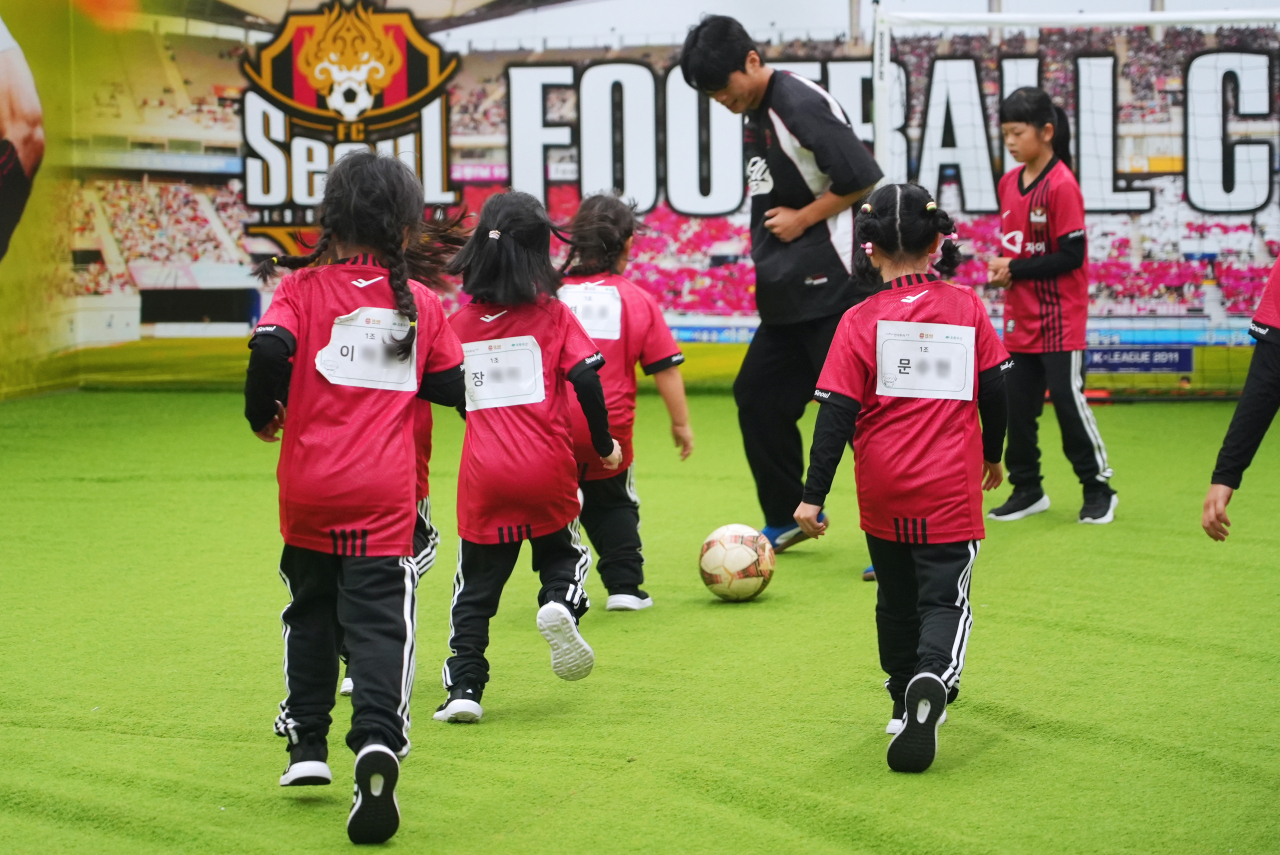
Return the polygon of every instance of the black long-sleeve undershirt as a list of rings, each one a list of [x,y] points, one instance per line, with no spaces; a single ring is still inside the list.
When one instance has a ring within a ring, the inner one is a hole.
[[[1016,280],[1034,279],[1039,280],[1047,280],[1080,268],[1085,261],[1086,241],[1083,232],[1074,232],[1060,237],[1057,242],[1058,248],[1055,252],[1027,258],[1018,258],[1011,261],[1009,267],[1011,277]]]
[[[290,360],[296,348],[295,338],[286,330],[278,327],[269,333],[261,333],[253,337],[249,344],[251,351],[246,377],[245,394],[245,415],[255,433],[265,427],[277,413],[276,401],[287,406],[292,366]],[[459,365],[442,371],[424,374],[416,397],[445,406],[454,406],[466,400],[463,367]]]
[[[851,442],[856,429],[856,420],[862,406],[858,401],[840,394],[823,391],[811,446],[810,459],[802,501],[819,506],[824,504],[847,443]],[[984,460],[995,463],[1002,458],[1007,425],[1007,402],[1004,377],[1006,364],[990,367],[978,375],[977,402],[981,423]]]
[[[1243,391],[1220,450],[1211,482],[1239,489],[1245,469],[1250,465],[1280,406],[1280,345],[1259,339],[1256,344]]]
[[[607,407],[603,388],[597,370],[602,361],[597,359],[597,364],[593,365],[580,364],[570,371],[567,378],[574,387],[579,404],[587,421],[591,436],[593,448],[600,457],[604,458],[612,454],[614,441],[610,433]]]

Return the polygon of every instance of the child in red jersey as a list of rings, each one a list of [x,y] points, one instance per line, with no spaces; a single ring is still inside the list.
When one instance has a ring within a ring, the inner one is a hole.
[[[595,452],[589,428],[579,409],[572,410],[579,483],[583,499],[580,521],[597,552],[599,574],[608,592],[607,609],[612,611],[644,609],[652,605],[652,598],[640,588],[644,581],[639,524],[639,501],[634,484],[632,437],[636,398],[636,364],[652,377],[670,415],[672,436],[683,460],[691,454],[694,442],[679,364],[685,361],[654,298],[623,277],[637,225],[634,209],[613,195],[600,194],[584,199],[570,225],[575,246],[565,264],[568,274],[556,296],[573,310],[606,360],[599,372],[609,411],[610,430],[622,446],[623,458],[618,471],[606,469]]]
[[[1049,499],[1042,488],[1038,426],[1047,386],[1061,430],[1063,449],[1083,487],[1084,501],[1078,517],[1080,523],[1105,524],[1112,521],[1118,500],[1109,483],[1112,473],[1098,426],[1084,395],[1088,278],[1083,196],[1071,168],[1070,138],[1066,115],[1043,90],[1027,86],[1012,93],[1000,106],[1000,122],[1007,150],[1023,166],[1002,176],[998,191],[1001,206],[1002,256],[989,261],[991,283],[1008,287],[1004,312],[1004,344],[1014,358],[1007,382],[1009,409],[1008,475],[1014,489],[1008,501],[988,514],[993,520],[1013,521],[1049,509]]]
[[[854,274],[880,291],[843,315],[814,394],[820,404],[805,492],[794,517],[809,536],[818,537],[827,529],[819,515],[844,449],[852,435],[861,521],[878,582],[877,623],[880,657],[894,705],[888,763],[895,771],[924,771],[936,754],[936,730],[958,689],[972,617],[969,596],[970,577],[984,532],[980,491],[994,489],[1004,479],[1000,463],[1006,422],[1003,376],[1009,360],[975,291],[945,281],[955,270],[960,254],[952,240],[953,220],[917,185],[887,185],[873,193],[857,218],[857,233],[863,242],[854,255]],[[935,268],[943,279],[929,272],[931,254],[941,247],[942,255]]]
[[[579,503],[570,408],[580,406],[588,423],[597,456],[606,469],[616,469],[622,460],[622,448],[611,436],[602,386],[597,372],[603,357],[568,307],[554,296],[560,279],[550,261],[549,244],[553,228],[542,205],[527,193],[511,192],[487,199],[472,238],[448,267],[463,276],[463,289],[473,300],[449,319],[465,353],[466,431],[459,470],[457,510],[461,542],[450,617],[450,656],[442,668],[448,696],[434,717],[439,721],[477,722],[483,714],[480,700],[490,674],[487,660],[488,628],[525,540],[531,543],[533,568],[542,580],[536,626],[550,644],[552,671],[565,680],[579,680],[590,674],[595,654],[578,631],[578,622],[589,606],[584,586],[591,558],[579,535]],[[568,399],[571,385],[578,399],[576,405]]]
[[[347,154],[329,170],[321,212],[323,235],[311,255],[273,258],[255,271],[266,281],[282,266],[298,271],[283,278],[254,336],[246,386],[246,416],[259,438],[274,443],[289,411],[278,468],[281,528],[285,544],[279,570],[292,598],[283,613],[287,694],[276,720],[276,733],[288,739],[291,761],[280,785],[330,784],[326,740],[337,682],[339,645],[346,644],[354,687],[348,746],[356,753],[354,803],[346,828],[353,843],[382,842],[394,834],[400,821],[395,792],[400,759],[409,752],[410,698],[413,683],[417,569],[413,553],[417,480],[413,410],[417,397],[452,406],[463,400],[462,351],[436,296],[406,275],[406,249],[425,229],[421,183],[400,161],[367,153]],[[331,250],[340,261],[302,270]]]

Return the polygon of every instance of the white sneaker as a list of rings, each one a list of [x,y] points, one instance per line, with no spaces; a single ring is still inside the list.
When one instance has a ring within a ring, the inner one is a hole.
[[[537,614],[537,627],[551,647],[551,664],[553,672],[562,679],[573,681],[582,679],[589,675],[594,665],[594,652],[580,634],[575,620],[567,607],[557,602],[550,602],[540,608]]]
[[[627,594],[618,594],[616,595],[609,595],[606,606],[606,611],[634,611],[649,608],[654,604],[650,596],[640,597]]]
[[[887,724],[885,730],[885,734],[895,735],[901,731],[903,727],[903,722],[901,718],[891,718]],[[940,725],[947,720],[947,713],[944,711],[938,723]]]
[[[305,786],[326,785],[332,783],[332,772],[325,761],[309,760],[291,763],[279,780],[280,786]]]
[[[340,695],[345,696],[350,696],[353,691],[353,680],[349,677],[345,677],[342,681],[340,689]]]

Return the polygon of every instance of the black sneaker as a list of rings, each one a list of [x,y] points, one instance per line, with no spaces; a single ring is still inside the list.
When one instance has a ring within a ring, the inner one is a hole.
[[[1083,524],[1110,524],[1114,518],[1114,512],[1118,504],[1118,494],[1107,486],[1103,490],[1086,491],[1082,508],[1079,514],[1079,522]]]
[[[900,732],[895,735],[887,750],[887,763],[892,770],[900,772],[922,772],[929,768],[936,756],[937,744],[937,729],[945,712],[948,691],[942,680],[936,675],[927,672],[916,675],[908,685],[905,696],[905,711]]]
[[[480,702],[484,688],[468,683],[459,683],[450,689],[446,702],[439,706],[433,717],[437,721],[456,723],[472,723],[480,721],[483,711]]]
[[[990,511],[987,516],[990,519],[1000,521],[1014,521],[1049,510],[1050,504],[1049,498],[1042,489],[1037,488],[1033,490],[1025,490],[1015,489],[1008,500],[1000,506]]]
[[[290,763],[280,779],[280,786],[306,786],[327,785],[332,782],[332,775],[327,763],[327,742],[324,736],[308,735],[298,744],[290,747]]]
[[[401,820],[395,792],[399,771],[399,762],[394,752],[383,744],[369,743],[356,756],[354,799],[347,825],[349,839],[356,844],[375,844],[385,842],[396,833]]]

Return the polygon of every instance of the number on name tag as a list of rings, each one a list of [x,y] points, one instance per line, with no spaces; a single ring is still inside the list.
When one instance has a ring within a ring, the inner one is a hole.
[[[541,348],[533,336],[520,336],[509,338],[463,343],[466,396],[467,411],[538,403],[546,399]]]
[[[884,396],[963,400],[973,400],[975,328],[955,325],[879,320],[877,326],[877,394]]]
[[[589,335],[594,339],[615,340],[621,338],[622,302],[617,286],[607,286],[593,282],[560,286],[558,296],[573,312]]]
[[[416,392],[418,387],[416,372],[416,340],[410,356],[400,359],[392,350],[392,342],[404,337],[410,329],[408,318],[393,310],[383,308],[361,307],[356,312],[335,318],[329,343],[317,352],[315,362],[317,370],[332,384],[386,390]]]

